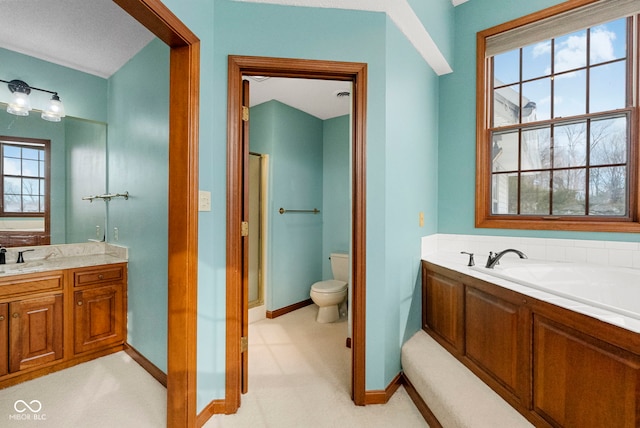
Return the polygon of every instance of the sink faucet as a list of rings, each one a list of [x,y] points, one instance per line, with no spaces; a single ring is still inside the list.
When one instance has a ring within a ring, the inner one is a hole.
[[[522,252],[518,250],[512,249],[507,249],[500,252],[501,253],[496,253],[490,252],[485,268],[493,269],[495,265],[497,265],[500,259],[506,254],[511,252],[515,253],[522,259],[527,259],[527,256]]]
[[[25,252],[34,251],[34,249],[26,249],[28,250],[23,250],[18,252],[18,258],[16,263],[24,263],[23,253]]]

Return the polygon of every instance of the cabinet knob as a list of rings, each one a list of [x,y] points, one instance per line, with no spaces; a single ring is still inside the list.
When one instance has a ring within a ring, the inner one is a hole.
[[[98,277],[98,279],[102,280],[104,279],[104,275],[103,274],[99,274]]]
[[[0,315],[0,321],[4,321],[5,320],[5,316],[4,315]]]
[[[19,313],[15,312],[17,313],[13,313],[13,318],[17,318],[19,317]]]
[[[83,305],[83,301],[81,300],[80,299],[77,303],[78,306],[82,306]]]

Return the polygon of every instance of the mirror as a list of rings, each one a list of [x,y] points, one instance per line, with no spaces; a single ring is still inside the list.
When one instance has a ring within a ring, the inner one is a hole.
[[[81,198],[102,193],[106,191],[106,146],[107,124],[68,116],[58,123],[42,120],[37,113],[22,117],[6,113],[6,104],[0,103],[0,137],[50,140],[50,157],[49,210],[44,215],[49,217],[46,222],[44,217],[0,217],[0,244],[6,247],[15,246],[87,242],[88,239],[103,240],[104,236],[106,208],[102,201],[90,202]]]

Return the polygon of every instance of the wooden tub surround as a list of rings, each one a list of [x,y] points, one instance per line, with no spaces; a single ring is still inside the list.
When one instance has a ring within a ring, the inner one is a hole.
[[[428,261],[422,261],[423,329],[431,338],[424,340],[422,361],[437,360],[437,349],[445,350],[464,366],[453,370],[469,370],[536,427],[640,427],[640,334],[466,274]],[[426,411],[433,416],[428,397],[418,397]],[[459,399],[464,401],[465,391],[459,389]],[[403,348],[403,364],[406,356]]]

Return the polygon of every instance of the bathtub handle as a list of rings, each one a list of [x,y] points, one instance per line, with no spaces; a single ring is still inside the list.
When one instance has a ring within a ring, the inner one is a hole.
[[[469,255],[469,261],[467,266],[473,266],[475,265],[474,258],[474,254],[472,253],[462,251],[461,254],[465,254]]]

